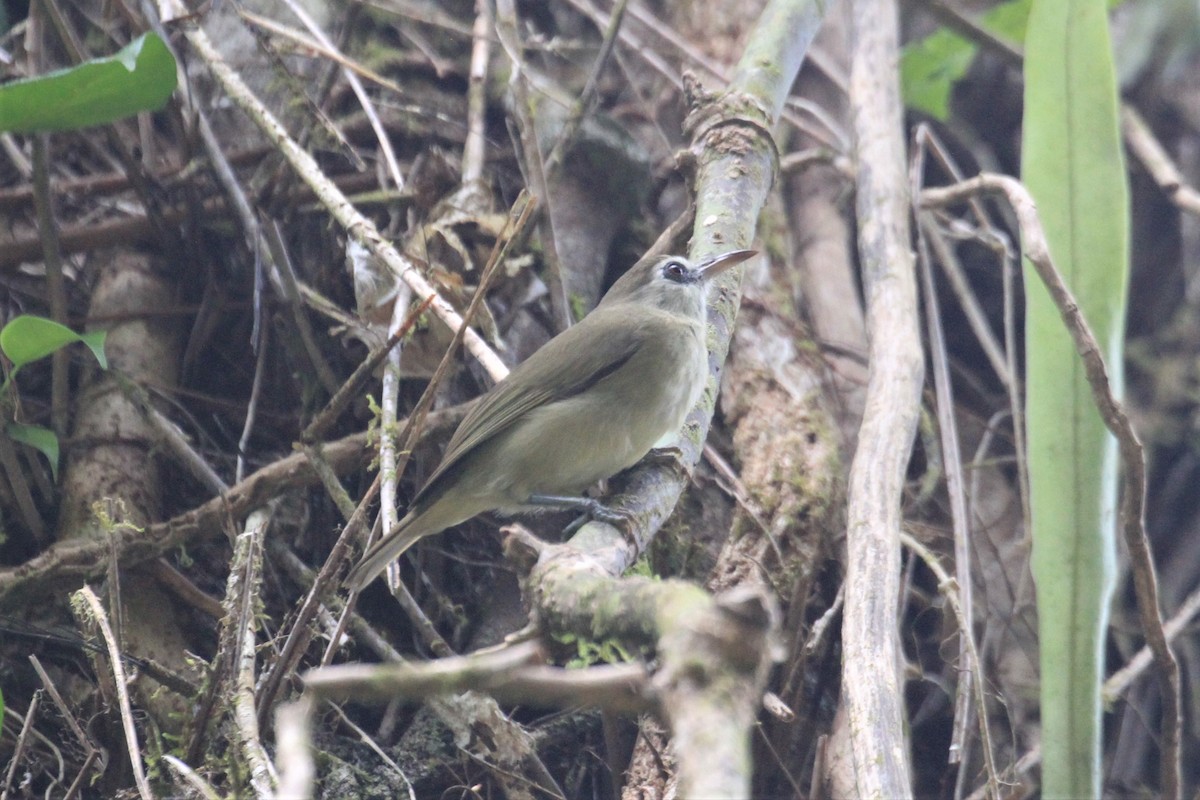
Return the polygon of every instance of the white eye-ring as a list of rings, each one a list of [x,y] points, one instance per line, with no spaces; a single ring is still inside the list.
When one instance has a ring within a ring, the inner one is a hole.
[[[665,277],[677,281],[682,281],[687,278],[688,269],[685,264],[677,260],[670,260],[663,267],[663,273]]]

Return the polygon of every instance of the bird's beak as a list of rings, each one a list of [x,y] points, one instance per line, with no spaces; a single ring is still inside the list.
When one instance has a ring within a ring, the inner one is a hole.
[[[701,275],[703,281],[707,281],[727,270],[731,267],[757,254],[757,250],[735,250],[708,258],[700,263],[697,268]]]

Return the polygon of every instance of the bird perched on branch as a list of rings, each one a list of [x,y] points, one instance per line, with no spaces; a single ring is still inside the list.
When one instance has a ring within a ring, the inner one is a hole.
[[[702,393],[708,374],[706,335],[706,283],[716,275],[754,255],[752,250],[733,250],[693,264],[681,255],[640,261],[611,287],[594,310],[579,323],[554,337],[485,394],[457,428],[441,462],[413,500],[406,516],[368,551],[346,579],[348,587],[362,589],[391,562],[420,539],[494,509],[506,513],[542,508],[581,509],[603,520],[617,515],[579,494],[588,487],[637,463],[661,439],[677,430]]]

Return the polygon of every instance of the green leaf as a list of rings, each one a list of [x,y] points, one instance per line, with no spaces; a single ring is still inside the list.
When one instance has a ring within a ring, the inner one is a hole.
[[[949,115],[949,97],[953,84],[963,77],[976,55],[976,46],[960,36],[946,29],[940,29],[914,45],[905,48],[901,58],[901,82],[905,104],[909,107],[923,111],[940,120],[945,120]]]
[[[169,50],[157,35],[147,32],[112,56],[93,60],[70,68],[0,86],[0,130],[24,133],[75,129],[104,124],[138,112],[154,110],[163,106],[174,90],[176,83],[176,64]]]
[[[22,315],[11,320],[0,332],[0,348],[13,363],[14,370],[49,355],[67,345],[76,342],[82,342],[91,349],[101,367],[107,369],[107,361],[103,348],[106,331],[91,332],[81,335],[58,323],[45,318],[29,315]]]
[[[1042,798],[1100,797],[1101,689],[1109,603],[1114,581],[1117,450],[1096,409],[1081,363],[1056,307],[1031,267],[1026,267],[1027,419],[1033,543],[1032,567],[1037,589],[1041,677],[1043,769]],[[1036,0],[1029,19],[1026,47],[1022,177],[1036,201],[1054,261],[1101,346],[1115,390],[1120,391],[1128,266],[1129,212],[1128,189],[1118,122],[1118,98],[1104,0]]]
[[[108,366],[107,358],[104,349],[107,334],[107,330],[98,330],[84,333],[79,335],[78,340],[90,349],[101,368],[107,370]]]
[[[923,111],[940,120],[945,120],[949,115],[949,99],[953,85],[965,75],[974,59],[978,49],[974,43],[947,28],[943,28],[905,47],[901,59],[901,84],[905,103],[908,107]],[[993,7],[979,19],[982,26],[999,37],[1018,43],[1023,37],[1032,0],[1013,0]]]
[[[9,423],[5,429],[8,436],[14,441],[25,444],[34,448],[46,456],[50,464],[55,480],[57,480],[57,472],[60,454],[58,439],[54,432],[40,426],[26,425],[18,423]]]
[[[1033,2],[1029,0],[1015,0],[995,6],[982,16],[983,25],[993,34],[1014,43],[1020,43],[1025,39],[1027,24]]]

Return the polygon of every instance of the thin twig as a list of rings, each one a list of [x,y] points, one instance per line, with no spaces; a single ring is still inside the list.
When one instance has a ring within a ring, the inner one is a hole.
[[[33,729],[33,721],[36,716],[42,694],[42,690],[35,690],[25,714],[21,729],[16,741],[11,755],[3,789],[0,793],[0,800],[8,800],[9,794],[16,771],[24,754],[30,734]]]
[[[257,339],[254,343],[254,349],[256,353],[254,373],[241,436],[238,443],[235,472],[235,482],[240,482],[245,478],[246,456],[250,446],[250,438],[253,432],[267,364],[266,363],[271,326],[267,324],[259,326]]]
[[[462,169],[462,183],[467,186],[482,179],[485,153],[487,97],[486,86],[487,70],[491,52],[491,0],[476,0],[475,20],[472,32],[472,45],[467,96],[467,132],[463,148]]]
[[[342,65],[343,75],[359,102],[374,132],[386,165],[396,189],[404,189],[404,180],[388,135],[379,116],[356,71],[351,69],[346,58],[302,6],[295,0],[282,0],[291,11],[327,51],[335,56]]]
[[[271,257],[267,263],[271,267],[270,276],[289,309],[302,345],[322,387],[331,395],[336,392],[339,382],[320,349],[310,321],[304,310],[300,285],[278,220],[271,218],[265,227],[260,227],[255,222],[255,229],[266,245]]]
[[[548,289],[556,328],[560,331],[570,327],[573,321],[564,280],[563,266],[559,258],[550,200],[548,175],[538,142],[538,133],[527,79],[519,34],[519,22],[515,0],[497,0],[495,25],[498,38],[512,65],[509,85],[513,95],[513,108],[522,158],[521,164],[526,174],[526,185],[540,198],[543,207],[539,220],[539,230],[545,258],[544,280]]]
[[[987,317],[963,273],[961,262],[936,223],[933,215],[929,211],[918,214],[918,229],[921,236],[926,237],[929,246],[947,278],[970,327],[995,373],[1006,388],[1012,384],[1013,378],[1009,370],[1005,354],[990,326]]]
[[[356,210],[319,168],[312,156],[296,144],[276,118],[249,89],[224,60],[202,29],[194,27],[186,30],[186,37],[228,95],[258,126],[277,147],[306,184],[310,187],[332,215],[354,239],[394,270],[422,299],[437,294],[432,285],[420,275],[415,265],[388,243],[373,223]],[[503,362],[475,331],[467,330],[464,335],[465,348],[478,360],[487,372],[497,379],[508,371]],[[435,314],[453,331],[463,327],[461,317],[446,300],[437,295],[432,306]]]
[[[537,205],[536,199],[524,191],[511,210],[504,230],[496,241],[487,263],[480,277],[480,281],[464,314],[464,320],[472,319],[486,298],[487,289],[506,253],[509,245],[527,224]],[[396,480],[405,471],[407,464],[430,409],[436,389],[447,372],[462,341],[461,330],[451,341],[398,438],[401,443],[400,460],[396,468]],[[385,535],[392,531],[387,529]]]
[[[83,750],[89,754],[97,749],[79,724],[70,708],[63,699],[56,686],[45,671],[36,655],[30,654],[28,658],[47,692],[72,731]]]
[[[918,223],[918,249],[920,278],[922,287],[936,401],[936,409],[952,520],[954,551],[954,567],[960,595],[962,620],[959,641],[958,674],[952,735],[949,750],[949,763],[961,763],[966,742],[966,732],[970,722],[972,685],[979,668],[974,640],[973,598],[970,554],[971,520],[967,510],[959,437],[949,363],[928,242],[922,226]],[[913,159],[912,192],[918,192],[921,173],[919,169],[920,159]],[[985,756],[990,765],[991,755]]]
[[[129,683],[124,672],[124,661],[103,606],[91,587],[86,584],[73,595],[81,600],[86,606],[91,618],[98,628],[106,644],[118,702],[118,706],[135,783],[142,800],[153,800],[154,795],[148,782],[142,761],[142,753],[133,719],[132,708],[128,692]]]
[[[334,579],[349,550],[349,544],[360,537],[370,507],[379,491],[381,477],[377,474],[375,479],[350,516],[320,570],[312,582],[301,604],[277,658],[262,682],[258,700],[258,712],[260,720],[265,719],[266,711],[271,708],[285,675],[291,673],[313,638],[313,619],[321,605],[334,587]],[[335,647],[339,637],[336,633],[333,638]]]
[[[242,533],[238,536],[228,580],[225,602],[231,625],[235,629],[236,651],[233,658],[234,668],[233,715],[241,756],[249,768],[250,784],[259,800],[273,800],[277,789],[278,777],[263,745],[255,708],[256,670],[256,621],[261,610],[260,598],[263,544],[271,514],[267,508],[260,508],[249,514]]]
[[[409,333],[432,303],[434,298],[430,296],[409,312],[403,324],[389,336],[388,340],[370,353],[338,390],[300,435],[300,441],[311,444],[321,439],[346,407],[357,397],[358,393],[375,371],[385,360],[394,347]]]
[[[358,735],[361,741],[377,755],[383,763],[393,770],[404,784],[406,794],[409,800],[417,800],[413,786],[407,775],[397,762],[364,730],[351,719],[338,704],[330,704],[333,711],[338,717],[340,722]],[[486,767],[494,769],[494,765],[485,762]]]
[[[487,291],[505,256],[509,245],[524,229],[537,206],[536,198],[523,191],[511,209],[504,228],[494,245],[477,287],[463,316],[464,328],[455,334],[398,438],[402,443],[399,460],[392,474],[383,477],[397,483],[405,470],[438,386],[448,371],[462,341],[462,332],[478,312],[486,298]],[[419,607],[400,580],[398,568],[389,564],[387,579],[389,588],[408,612],[418,611]],[[411,618],[419,629],[430,630],[422,613]],[[396,523],[383,528],[386,536],[391,533]]]
[[[600,78],[611,57],[629,0],[617,0],[610,15],[609,21],[604,31],[600,50],[593,63],[583,89],[571,108],[555,143],[546,159],[545,168],[546,174],[552,178],[556,175],[566,153],[572,145],[586,113],[597,90]]]
[[[397,421],[399,398],[401,349],[394,349],[388,354],[383,371],[380,394],[379,445],[379,474],[382,479],[380,494],[380,520],[383,530],[391,530],[398,523],[397,493],[400,476],[397,470]],[[394,302],[388,331],[394,333],[402,327],[407,303],[398,298]],[[400,581],[395,563],[388,566],[389,584],[393,585]],[[470,319],[464,317],[464,325],[470,325]]]
[[[1146,669],[1153,661],[1154,656],[1148,646],[1143,646],[1128,662],[1125,666],[1110,676],[1104,683],[1103,694],[1107,702],[1112,702],[1125,692],[1128,688]],[[1172,641],[1191,624],[1194,618],[1200,615],[1200,587],[1183,601],[1174,615],[1164,623],[1164,629],[1168,642]]]
[[[1022,507],[1024,528],[1027,533],[1031,526],[1030,488],[1025,437],[1025,414],[1017,363],[1016,299],[1013,290],[1013,279],[1016,269],[1012,246],[1007,236],[999,227],[993,224],[987,208],[978,198],[972,196],[966,200],[981,228],[976,233],[976,238],[993,252],[1001,263],[1004,315],[1005,356],[1006,362],[1000,377],[1009,376],[1004,382],[1013,419],[1013,434]],[[913,135],[915,147],[922,154],[927,150],[955,182],[963,181],[964,175],[949,151],[928,125],[921,123]],[[990,329],[977,318],[972,310],[973,295],[968,291],[959,292],[957,272],[949,269],[950,262],[938,256],[954,286],[969,320],[973,320],[972,326],[986,351],[992,350],[983,341]],[[947,256],[953,255],[948,249]]]
[[[182,760],[172,754],[164,754],[163,758],[165,762],[187,785],[197,792],[205,800],[221,800],[221,795],[200,775]]]
[[[33,176],[34,196],[40,238],[42,245],[42,258],[46,271],[46,290],[49,297],[50,317],[63,326],[69,325],[61,249],[59,243],[58,226],[53,209],[49,180],[48,134],[37,134],[32,137],[34,172]],[[62,349],[52,354],[51,417],[53,430],[61,439],[67,435],[69,393],[68,354]]]
[[[1132,152],[1172,203],[1180,209],[1193,215],[1200,216],[1200,191],[1186,183],[1182,175],[1140,114],[1129,104],[1121,104],[1121,128],[1126,142]]]
[[[974,679],[968,682],[976,703],[976,713],[984,759],[985,769],[988,776],[986,795],[993,800],[999,800],[1001,783],[994,760],[993,748],[990,735],[983,675],[970,624],[970,620],[965,608],[966,598],[962,596],[962,587],[945,570],[935,555],[908,533],[901,532],[901,542],[918,556],[934,574],[938,581],[939,592],[945,597],[955,617],[959,630],[959,637],[969,655],[963,670],[964,674],[969,673]]]

